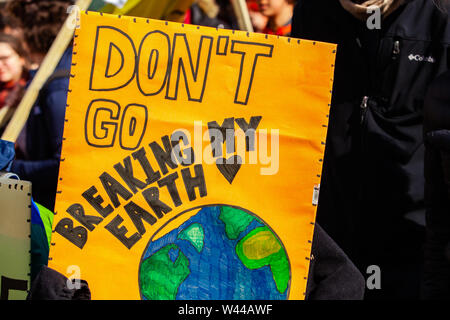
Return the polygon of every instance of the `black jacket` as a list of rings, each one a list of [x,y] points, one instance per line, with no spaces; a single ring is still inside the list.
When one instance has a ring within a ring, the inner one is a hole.
[[[352,262],[342,250],[317,223],[316,224],[312,243],[311,256],[306,295],[306,300],[363,300],[365,289],[365,280],[363,276]]]
[[[450,300],[450,72],[446,72],[435,81],[428,92],[425,102],[424,120],[424,128],[426,152],[425,163],[425,176],[426,182],[425,189],[426,209],[426,222],[427,236],[425,252],[424,278],[422,292],[422,297],[426,299],[445,299]]]
[[[448,69],[449,63],[450,28],[447,15],[440,11],[428,0],[410,0],[383,21],[381,29],[368,30],[365,22],[359,21],[342,8],[338,0],[301,0],[295,8],[292,27],[292,36],[301,38],[338,44],[333,93],[318,210],[318,221],[336,242],[340,245],[353,261],[366,258],[375,261],[380,257],[386,260],[393,258],[399,259],[408,245],[400,235],[408,232],[404,218],[416,219],[424,216],[423,139],[423,101],[428,85],[438,75]],[[402,246],[395,245],[403,242]]]

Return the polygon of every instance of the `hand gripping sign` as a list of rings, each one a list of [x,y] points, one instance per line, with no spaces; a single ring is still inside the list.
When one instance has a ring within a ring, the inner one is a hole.
[[[320,180],[331,94],[336,45],[317,42],[129,17],[123,17],[88,12],[81,14],[80,28],[76,30],[58,187],[50,266],[63,273],[71,266],[78,265],[81,278],[89,282],[93,299],[304,299],[316,210],[314,200]]]

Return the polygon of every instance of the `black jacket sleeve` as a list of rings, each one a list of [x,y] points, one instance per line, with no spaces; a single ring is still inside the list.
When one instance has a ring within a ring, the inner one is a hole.
[[[422,289],[422,299],[450,299],[450,91],[450,72],[446,72],[432,84],[425,100],[424,127],[426,152],[425,157],[425,183],[426,219],[426,228],[427,236],[425,250],[424,275]]]
[[[31,289],[28,294],[27,300],[91,300],[91,293],[88,284],[85,280],[76,279],[76,281],[70,280],[62,274],[46,266],[42,266],[37,276],[31,284]]]
[[[316,224],[312,245],[312,251],[308,281],[306,296],[306,300],[360,300],[364,298],[365,284],[365,279],[359,271],[342,250],[338,246],[318,224]]]

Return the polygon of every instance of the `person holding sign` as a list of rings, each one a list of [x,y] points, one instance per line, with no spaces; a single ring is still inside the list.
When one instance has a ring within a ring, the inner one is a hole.
[[[396,1],[303,0],[296,6],[293,21],[293,36],[318,41],[324,41],[338,44],[333,93],[318,211],[318,221],[346,252],[364,274],[375,266],[379,267],[378,279],[367,293],[368,298],[397,299],[418,298],[421,272],[422,248],[424,241],[424,156],[423,133],[423,101],[428,86],[438,75],[449,69],[450,27],[447,14],[443,13],[429,0]]]

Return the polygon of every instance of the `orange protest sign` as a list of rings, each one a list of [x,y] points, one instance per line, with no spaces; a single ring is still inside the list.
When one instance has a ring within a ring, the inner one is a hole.
[[[80,27],[76,32],[57,198],[50,266],[65,274],[76,265],[80,277],[88,281],[94,299],[304,299],[316,208],[314,202],[320,179],[331,95],[335,45],[317,42],[129,17],[90,13],[81,14]]]

